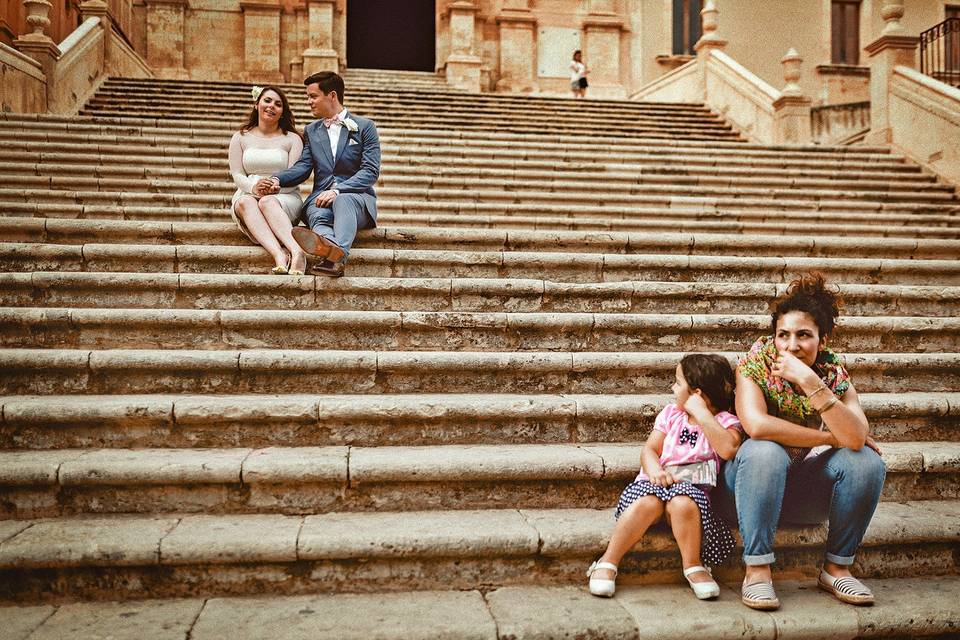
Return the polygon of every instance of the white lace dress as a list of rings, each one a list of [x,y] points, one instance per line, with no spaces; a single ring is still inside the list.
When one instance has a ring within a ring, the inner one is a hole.
[[[236,133],[231,141],[229,158],[231,174],[238,188],[232,198],[230,214],[240,229],[248,238],[255,242],[243,222],[236,213],[236,205],[241,196],[248,195],[259,198],[251,193],[260,177],[267,177],[288,168],[298,160],[303,149],[303,143],[299,136],[293,133],[265,138],[251,131],[243,134]],[[299,220],[302,204],[298,186],[283,188],[277,196],[283,210],[294,225]]]

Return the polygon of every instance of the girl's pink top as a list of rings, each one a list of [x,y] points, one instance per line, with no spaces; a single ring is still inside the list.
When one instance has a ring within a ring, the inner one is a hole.
[[[661,466],[690,464],[707,460],[715,460],[719,470],[720,457],[711,446],[706,436],[699,427],[690,423],[687,414],[673,403],[663,409],[655,420],[654,429],[663,432],[665,436],[660,461]],[[737,417],[732,413],[724,411],[713,416],[724,429],[734,428],[742,432],[742,427]],[[635,480],[650,480],[642,468]]]

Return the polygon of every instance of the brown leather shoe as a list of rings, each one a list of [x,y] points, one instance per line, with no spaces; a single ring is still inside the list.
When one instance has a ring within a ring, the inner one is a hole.
[[[299,226],[292,229],[292,234],[294,239],[305,252],[310,255],[319,258],[324,258],[337,263],[344,256],[344,252],[340,247],[306,227]]]
[[[312,266],[311,272],[316,275],[321,275],[329,277],[342,277],[344,274],[344,264],[337,262],[332,262],[329,260],[325,260]]]

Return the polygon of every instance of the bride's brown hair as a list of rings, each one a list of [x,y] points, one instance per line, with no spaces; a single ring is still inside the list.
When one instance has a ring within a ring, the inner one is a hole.
[[[280,97],[282,105],[282,113],[279,119],[279,126],[283,133],[294,133],[302,137],[295,124],[295,118],[286,96],[283,91],[274,86],[270,85],[263,87],[256,99],[249,115],[247,123],[240,130],[241,134],[245,133],[259,125],[259,113],[257,107],[264,94],[268,91],[272,91]]]

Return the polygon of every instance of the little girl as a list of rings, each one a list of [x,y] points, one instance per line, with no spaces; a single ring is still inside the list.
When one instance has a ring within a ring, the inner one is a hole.
[[[617,521],[605,554],[588,569],[590,593],[609,598],[615,593],[615,580],[619,561],[665,513],[681,552],[683,573],[698,599],[709,599],[719,596],[719,587],[701,561],[701,556],[711,564],[721,563],[736,545],[729,529],[712,511],[707,493],[716,480],[721,459],[732,459],[741,443],[741,426],[736,416],[729,412],[733,404],[734,374],[727,360],[716,354],[690,354],[683,357],[677,367],[672,388],[675,401],[660,412],[641,454],[642,469],[635,480],[621,494],[616,512]],[[691,477],[695,484],[674,476]]]

